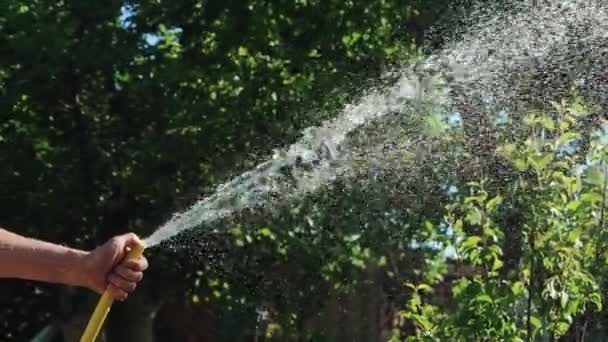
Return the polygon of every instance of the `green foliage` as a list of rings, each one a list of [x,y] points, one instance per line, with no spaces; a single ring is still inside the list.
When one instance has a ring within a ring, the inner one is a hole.
[[[579,141],[584,132],[576,131],[578,122],[585,116],[586,110],[578,98],[570,102],[553,103],[555,111],[541,114],[533,113],[526,117],[523,125],[499,128],[497,154],[509,162],[513,168],[511,181],[500,189],[488,189],[484,180],[469,183],[467,187],[468,194],[459,196],[445,208],[445,224],[450,227],[451,240],[442,240],[444,248],[450,248],[454,251],[449,262],[454,264],[459,277],[452,284],[451,307],[421,304],[418,292],[414,293],[402,313],[403,317],[412,320],[417,332],[406,340],[465,340],[488,341],[500,340],[517,341],[537,340],[544,336],[553,339],[565,336],[575,324],[588,324],[588,314],[602,310],[604,300],[605,244],[604,220],[605,210],[607,146],[602,134],[592,137],[584,158],[576,158],[581,152],[580,146],[566,144]],[[506,261],[503,249],[516,241],[522,245],[515,263],[505,270]],[[521,218],[513,230],[506,226],[506,206],[516,207]],[[466,267],[472,270],[464,276],[462,270]],[[506,231],[520,236],[506,236]]]

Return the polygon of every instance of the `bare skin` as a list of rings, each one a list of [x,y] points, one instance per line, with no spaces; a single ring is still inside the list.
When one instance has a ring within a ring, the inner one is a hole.
[[[100,294],[108,289],[115,300],[124,300],[136,287],[143,277],[143,272],[148,268],[148,263],[145,257],[131,260],[125,260],[125,256],[128,251],[128,247],[142,241],[134,234],[130,233],[112,238],[102,245],[91,251],[85,251],[22,236],[0,228],[0,278],[13,278],[46,282],[88,288]]]

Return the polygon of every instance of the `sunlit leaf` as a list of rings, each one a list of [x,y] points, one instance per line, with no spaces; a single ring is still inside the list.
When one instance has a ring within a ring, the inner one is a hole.
[[[542,126],[546,129],[550,131],[553,131],[555,128],[555,124],[554,120],[548,117],[544,117],[541,121]]]
[[[538,171],[544,170],[551,162],[553,159],[553,155],[550,153],[539,153],[541,154],[536,154],[530,157],[529,160],[530,163],[535,170]]]
[[[528,167],[528,166],[527,162],[523,159],[517,159],[514,161],[514,165],[517,170],[521,172],[526,171]]]
[[[519,281],[515,282],[511,285],[511,291],[512,291],[514,295],[518,296],[524,293],[525,291],[525,287],[523,283]]]
[[[568,330],[570,326],[570,324],[566,322],[559,322],[557,325],[557,331],[559,335],[561,335],[565,334]]]
[[[563,290],[560,296],[560,303],[562,308],[566,308],[567,302],[568,304],[569,297],[568,293],[564,291]]]
[[[478,302],[483,303],[493,303],[493,301],[491,297],[490,296],[486,294],[483,294],[478,296],[474,299]]]
[[[536,316],[531,316],[530,318],[530,322],[531,324],[534,328],[536,330],[540,329],[542,326],[541,320]]]
[[[577,210],[580,205],[581,205],[581,201],[575,200],[573,200],[568,203],[566,207],[567,209],[573,211]]]
[[[561,145],[562,143],[562,145],[571,141],[578,138],[579,136],[579,134],[575,132],[566,132],[560,136],[558,140]]]
[[[504,263],[499,259],[494,259],[494,261],[492,267],[492,271],[495,271],[503,267]]]
[[[588,192],[581,195],[581,201],[585,202],[598,203],[602,201],[603,197],[599,193],[595,192]]]
[[[418,285],[418,290],[422,291],[423,292],[429,293],[433,292],[433,290],[429,285],[425,284],[422,284]]]
[[[469,249],[477,246],[482,239],[478,236],[470,236],[462,243],[462,247],[465,249]]]
[[[499,195],[489,200],[486,204],[486,209],[491,212],[495,210],[498,206],[500,206],[503,200],[503,198]]]

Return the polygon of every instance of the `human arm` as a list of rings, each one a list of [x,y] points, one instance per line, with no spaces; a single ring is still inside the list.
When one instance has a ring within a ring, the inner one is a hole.
[[[148,266],[146,259],[142,257],[134,260],[125,260],[126,248],[132,244],[141,242],[135,234],[126,234],[111,239],[101,246],[92,251],[85,251],[22,236],[0,228],[0,278],[15,278],[84,287],[102,293],[107,287],[115,299],[121,300],[126,298],[128,293],[134,290],[137,283],[143,278],[143,272]]]

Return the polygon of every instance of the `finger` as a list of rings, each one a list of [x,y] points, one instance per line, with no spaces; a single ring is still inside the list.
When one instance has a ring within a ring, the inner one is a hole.
[[[143,243],[139,237],[136,234],[132,233],[128,233],[120,236],[119,237],[124,244],[124,246],[143,245]]]
[[[146,270],[148,267],[148,262],[146,258],[142,256],[136,259],[131,259],[125,260],[120,264],[123,266],[134,271],[142,272]]]
[[[121,277],[116,274],[110,274],[108,278],[109,284],[113,285],[123,291],[128,292],[132,292],[136,287],[136,283],[131,281],[129,281]]]
[[[138,245],[143,245],[143,243],[139,237],[136,234],[132,233],[125,233],[127,234],[120,235],[113,238],[112,239],[115,244],[122,252],[126,252],[126,248],[137,244]]]
[[[116,262],[123,259],[127,252],[128,252],[127,247],[132,246],[136,244],[144,244],[135,233],[128,233],[122,235],[116,236],[110,239],[106,244],[113,254],[112,260]]]
[[[114,300],[123,301],[128,297],[128,293],[125,291],[117,287],[111,283],[110,282],[107,289],[110,293]]]
[[[124,279],[128,280],[126,281],[139,282],[143,277],[143,272],[136,270],[138,269],[126,267],[126,266],[122,264],[117,266],[114,270],[114,272]]]

